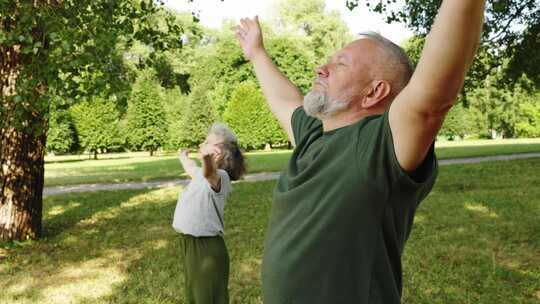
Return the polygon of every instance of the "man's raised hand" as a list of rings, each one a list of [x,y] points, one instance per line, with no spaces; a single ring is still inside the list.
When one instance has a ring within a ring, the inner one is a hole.
[[[294,138],[292,130],[291,121],[292,114],[296,108],[302,105],[303,97],[300,91],[278,68],[266,51],[264,47],[262,34],[260,25],[257,16],[254,19],[244,18],[240,20],[240,24],[235,29],[236,37],[242,49],[245,56],[253,65],[255,73],[263,92],[271,111],[279,121],[281,126],[287,133],[290,141],[294,144]]]
[[[247,59],[252,60],[259,53],[264,52],[264,48],[261,28],[257,16],[252,19],[248,18],[244,18],[240,19],[240,24],[235,27],[235,35],[242,49],[244,54]]]

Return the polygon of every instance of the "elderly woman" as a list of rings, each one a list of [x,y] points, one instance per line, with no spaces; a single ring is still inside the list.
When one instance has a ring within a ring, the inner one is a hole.
[[[224,226],[223,217],[224,209],[228,196],[231,191],[231,180],[237,180],[242,177],[245,172],[244,158],[239,148],[236,137],[230,128],[220,123],[215,123],[211,128],[204,142],[200,145],[199,156],[202,166],[198,167],[194,161],[188,158],[187,151],[180,151],[179,159],[186,173],[191,177],[191,181],[178,200],[174,216],[173,227],[181,236],[184,264],[186,299],[188,304],[217,304],[228,303],[229,256],[224,240]]]

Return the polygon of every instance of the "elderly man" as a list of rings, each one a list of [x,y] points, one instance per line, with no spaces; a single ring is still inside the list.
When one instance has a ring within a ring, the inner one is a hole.
[[[257,19],[242,19],[236,30],[236,35],[245,55],[252,63],[270,108],[296,147],[289,164],[277,183],[265,243],[262,277],[264,304],[304,303],[355,303],[388,304],[400,302],[402,287],[402,271],[401,256],[412,225],[416,209],[432,188],[436,177],[437,165],[433,147],[434,139],[461,88],[466,73],[474,57],[482,28],[485,0],[446,0],[442,4],[414,75],[409,61],[402,49],[379,35],[367,33],[334,54],[327,64],[317,68],[313,89],[305,97],[277,68],[264,49],[261,30]]]

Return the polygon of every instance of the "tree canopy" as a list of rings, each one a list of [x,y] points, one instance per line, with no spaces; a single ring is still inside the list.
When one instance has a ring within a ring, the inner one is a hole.
[[[508,70],[506,82],[516,82],[525,72],[538,88],[540,88],[540,55],[537,51],[540,44],[540,0],[491,0],[488,1],[481,46],[484,51],[483,58],[491,57],[489,61],[489,67],[498,67],[510,59]],[[384,15],[388,23],[397,22],[403,22],[416,34],[423,37],[430,31],[438,10],[443,0],[405,0],[404,7],[397,6],[395,1],[371,1],[349,0],[345,3],[351,9],[362,9],[365,5],[369,9]]]

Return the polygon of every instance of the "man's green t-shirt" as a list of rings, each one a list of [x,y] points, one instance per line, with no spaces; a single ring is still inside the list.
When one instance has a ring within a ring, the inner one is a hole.
[[[426,197],[433,185],[436,177],[437,163],[432,146],[422,165],[410,176],[400,166],[396,158],[387,114],[367,117],[352,125],[324,132],[320,120],[308,116],[300,106],[292,115],[292,124],[295,140],[297,144],[287,168],[281,176],[274,191],[273,204],[266,237],[262,270],[264,304],[320,303],[331,304],[348,303],[391,304],[400,302],[402,286],[402,273],[401,256],[413,222],[414,215],[420,201]]]

